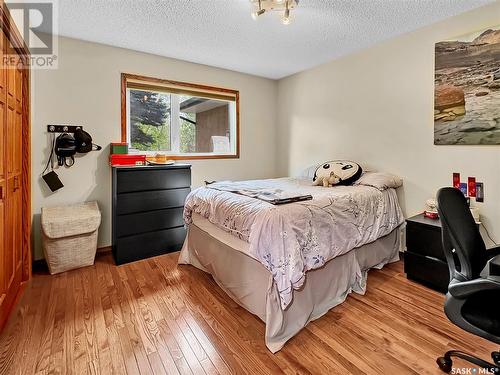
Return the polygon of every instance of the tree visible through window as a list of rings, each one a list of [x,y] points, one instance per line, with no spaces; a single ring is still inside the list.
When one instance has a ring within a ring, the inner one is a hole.
[[[181,113],[180,136],[180,151],[183,153],[196,153],[196,113]]]
[[[142,151],[154,150],[161,151],[171,151],[170,132],[170,95],[156,92],[139,90],[130,90],[130,136],[132,147]]]

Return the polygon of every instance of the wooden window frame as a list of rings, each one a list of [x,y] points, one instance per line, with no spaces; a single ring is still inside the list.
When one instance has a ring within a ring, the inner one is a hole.
[[[168,154],[168,159],[179,160],[219,159],[238,159],[240,156],[240,128],[239,91],[235,90],[211,86],[163,79],[127,73],[121,73],[121,142],[127,142],[127,90],[128,82],[132,80],[144,82],[146,85],[150,84],[153,90],[155,85],[164,86],[173,86],[180,87],[195,91],[198,90],[202,92],[219,93],[223,96],[231,96],[235,98],[236,108],[236,133],[235,138],[236,142],[235,153],[231,154],[209,155],[205,154],[197,155],[193,153],[188,155],[176,154]]]

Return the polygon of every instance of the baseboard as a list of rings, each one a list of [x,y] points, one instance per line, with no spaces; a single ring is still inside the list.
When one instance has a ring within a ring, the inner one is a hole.
[[[112,251],[112,246],[104,246],[106,247],[101,247],[97,249],[97,253],[100,254],[108,253]]]
[[[35,260],[32,263],[32,271],[33,273],[38,272],[48,272],[48,266],[45,259],[41,258],[43,259]]]

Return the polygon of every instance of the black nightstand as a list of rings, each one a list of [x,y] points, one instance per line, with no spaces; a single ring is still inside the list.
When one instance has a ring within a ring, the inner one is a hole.
[[[406,233],[406,240],[407,250],[404,255],[404,269],[408,279],[413,280],[433,289],[441,292],[446,293],[448,289],[449,279],[449,271],[445,256],[442,248],[441,227],[440,219],[436,220],[426,218],[422,213],[406,220],[407,224]]]

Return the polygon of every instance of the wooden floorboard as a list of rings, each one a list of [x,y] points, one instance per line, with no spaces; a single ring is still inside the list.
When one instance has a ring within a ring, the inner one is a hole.
[[[496,345],[467,333],[450,323],[442,311],[444,296],[406,279],[401,262],[394,263],[381,270],[370,270],[366,295],[351,294],[346,301],[321,318],[311,323],[276,354],[269,353],[264,342],[264,324],[229,298],[207,274],[190,266],[177,266],[178,252],[116,267],[109,253],[98,255],[94,266],[52,276],[42,272],[35,273],[31,282],[0,336],[0,374],[290,374],[440,374],[434,359],[449,349],[465,350],[488,359],[490,351],[499,350]],[[456,361],[456,366],[469,366],[463,362]]]

